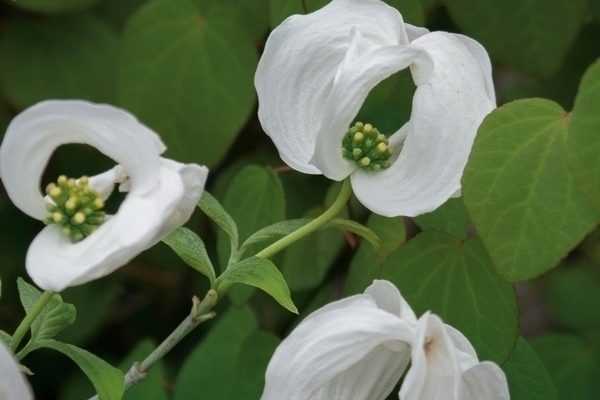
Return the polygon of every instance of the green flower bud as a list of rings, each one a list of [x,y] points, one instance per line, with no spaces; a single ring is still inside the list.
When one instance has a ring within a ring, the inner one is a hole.
[[[96,230],[105,220],[105,213],[101,211],[104,207],[104,202],[99,193],[89,186],[91,180],[85,176],[78,179],[68,178],[64,175],[60,175],[55,183],[50,183],[46,188],[46,192],[52,200],[47,206],[48,214],[44,221],[48,224],[54,224],[59,225],[63,234],[68,237],[74,242],[82,240]]]
[[[377,172],[389,167],[392,154],[388,139],[385,135],[381,134],[379,130],[371,124],[365,124],[358,122],[349,128],[348,132],[344,137],[342,141],[342,153],[343,157],[356,163],[360,168],[368,171]]]

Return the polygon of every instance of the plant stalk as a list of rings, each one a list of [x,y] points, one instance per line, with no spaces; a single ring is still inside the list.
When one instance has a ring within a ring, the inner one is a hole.
[[[215,317],[216,313],[212,311],[213,307],[217,304],[218,296],[216,290],[210,289],[201,302],[197,297],[193,297],[193,305],[190,313],[164,341],[141,362],[134,363],[125,376],[125,391],[145,378],[149,369],[158,361],[162,359],[167,354],[182,340],[200,324]],[[96,395],[88,400],[97,400],[100,398]]]
[[[161,359],[186,336],[201,323],[215,317],[215,313],[211,311],[218,301],[218,293],[212,288],[201,301],[194,297],[194,304],[190,313],[160,345],[144,360],[133,365],[125,375],[125,390],[129,388],[145,378],[148,371],[157,361]],[[349,180],[345,180],[333,204],[323,213],[303,226],[265,248],[254,256],[261,258],[270,258],[292,244],[317,230],[335,218],[343,209],[350,198],[352,192]],[[98,400],[98,396],[94,396],[88,400]]]
[[[55,292],[48,291],[44,291],[40,296],[36,302],[18,326],[12,336],[11,343],[11,349],[15,355],[21,342],[35,320],[43,310],[48,303],[51,299]]]
[[[261,258],[270,258],[293,243],[312,233],[336,217],[343,209],[350,198],[352,192],[350,182],[349,180],[345,180],[342,184],[340,191],[332,205],[323,213],[295,231],[268,246],[256,254],[255,256]]]

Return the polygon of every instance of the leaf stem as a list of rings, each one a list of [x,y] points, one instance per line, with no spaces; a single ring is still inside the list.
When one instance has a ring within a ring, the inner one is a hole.
[[[332,205],[323,213],[303,226],[286,236],[268,246],[255,255],[256,257],[263,258],[270,258],[293,243],[303,238],[321,227],[336,217],[343,209],[350,198],[352,192],[350,182],[349,180],[345,180],[342,184],[340,191]]]
[[[28,331],[35,320],[43,310],[48,303],[51,299],[55,292],[48,291],[44,291],[40,296],[25,317],[18,326],[15,331],[12,337],[11,342],[11,349],[15,354],[22,340]]]
[[[167,354],[184,338],[200,324],[215,317],[216,313],[212,311],[218,300],[218,295],[215,290],[210,289],[201,301],[196,297],[193,298],[193,305],[189,314],[161,344],[157,347],[141,362],[134,363],[125,376],[125,388],[126,390],[145,378],[149,369],[158,361],[162,359]],[[96,395],[88,400],[97,400],[100,398]]]

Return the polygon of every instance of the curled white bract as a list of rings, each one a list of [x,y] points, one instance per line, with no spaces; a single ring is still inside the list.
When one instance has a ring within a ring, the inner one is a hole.
[[[29,385],[20,369],[19,365],[13,356],[0,339],[0,399],[31,400],[33,399],[32,391]]]
[[[265,386],[261,400],[287,399],[292,400],[386,400],[410,365],[399,392],[399,400],[510,400],[506,378],[499,366],[490,362],[480,362],[471,344],[459,331],[444,323],[435,315],[426,312],[419,320],[393,284],[387,281],[377,280],[363,293],[327,305],[313,313],[300,323],[275,351],[267,369]]]
[[[259,117],[262,127],[274,142],[282,159],[293,168],[304,173],[323,174],[331,179],[341,180],[350,176],[355,194],[366,207],[383,216],[414,216],[434,210],[460,190],[460,182],[477,130],[483,119],[496,105],[490,60],[485,49],[477,42],[465,36],[443,32],[432,32],[404,23],[400,13],[380,0],[334,0],[314,13],[289,17],[270,34],[256,72],[255,83],[259,101]],[[342,140],[371,90],[378,84],[395,73],[409,67],[416,86],[410,120],[389,138],[396,153],[391,166],[379,172],[364,171],[342,156],[341,146]]]
[[[82,284],[107,275],[128,262],[137,255],[155,244],[171,231],[189,219],[203,191],[208,171],[205,167],[192,164],[182,164],[160,157],[166,148],[158,136],[126,111],[110,106],[70,100],[55,100],[42,102],[25,110],[10,123],[0,149],[0,173],[8,195],[16,206],[31,217],[41,220],[45,219],[47,201],[40,191],[41,177],[51,156],[58,146],[73,143],[90,145],[119,164],[102,174],[90,178],[90,185],[104,198],[108,197],[117,183],[128,194],[115,215],[111,215],[96,231],[80,242],[72,243],[56,225],[49,225],[40,232],[29,247],[26,259],[27,271],[35,283],[45,290],[60,291],[67,287]]]
[[[332,303],[311,314],[296,327],[277,349],[268,366],[262,400],[334,400],[338,399],[369,400],[384,400],[394,387],[406,369],[410,358],[410,349],[407,344],[414,338],[415,316],[403,299],[393,295],[395,288],[387,281],[377,281],[362,294]]]

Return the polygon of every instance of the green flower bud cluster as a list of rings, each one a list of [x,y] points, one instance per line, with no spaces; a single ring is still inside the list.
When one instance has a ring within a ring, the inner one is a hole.
[[[342,142],[342,149],[344,158],[355,161],[358,166],[365,170],[372,171],[379,171],[387,168],[391,165],[390,158],[392,154],[388,139],[369,123],[356,122],[349,130]]]
[[[82,240],[93,232],[105,221],[106,215],[102,210],[104,206],[104,202],[100,195],[89,186],[89,178],[84,176],[77,180],[61,175],[55,183],[50,183],[46,188],[46,192],[52,201],[47,207],[48,215],[44,222],[47,224],[55,224],[61,227],[63,233],[70,238],[72,242],[77,242]]]

